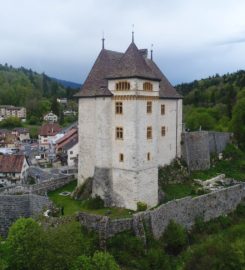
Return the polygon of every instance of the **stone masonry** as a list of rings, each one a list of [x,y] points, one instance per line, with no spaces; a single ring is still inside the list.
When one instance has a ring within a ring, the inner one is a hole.
[[[220,153],[225,149],[226,145],[230,142],[232,134],[227,132],[202,131],[197,131],[195,132],[186,132],[182,133],[182,148],[181,150],[182,156],[186,162],[190,170],[204,170],[210,168],[210,156],[213,152],[217,154]]]
[[[42,211],[44,207],[49,207],[51,203],[48,199],[47,197],[31,194],[26,194],[24,195],[0,195],[0,235],[2,236],[6,236],[8,229],[18,218],[25,217],[30,217],[34,216]]]
[[[93,215],[86,213],[78,213],[78,219],[82,225],[89,229],[95,230],[106,239],[120,232],[131,230],[144,241],[144,231],[143,224],[147,225],[155,238],[159,239],[162,234],[169,223],[171,219],[189,229],[195,222],[196,218],[200,217],[207,221],[216,217],[227,214],[233,211],[241,201],[245,199],[245,182],[237,185],[193,198],[187,197],[169,202],[161,205],[155,209],[134,214],[132,218],[122,219],[112,219],[108,217],[105,218],[98,215]]]

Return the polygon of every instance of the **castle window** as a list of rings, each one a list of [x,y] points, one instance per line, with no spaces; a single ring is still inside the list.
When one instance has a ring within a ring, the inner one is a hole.
[[[152,127],[147,127],[147,139],[152,139]]]
[[[165,115],[165,105],[163,104],[161,104],[161,115]]]
[[[166,135],[166,128],[167,127],[163,126],[161,128],[161,135],[164,136]]]
[[[123,162],[124,160],[124,156],[121,152],[119,155],[119,162]]]
[[[121,102],[116,102],[115,107],[115,113],[118,114],[123,114],[123,103]]]
[[[147,154],[147,159],[148,161],[151,160],[151,156],[149,151]]]
[[[149,101],[147,103],[147,113],[152,113],[152,103],[153,102]]]
[[[121,127],[116,127],[116,132],[115,136],[116,134],[116,139],[121,140],[123,140],[123,128]]]
[[[143,85],[143,90],[146,91],[152,91],[153,90],[153,86],[152,83],[149,82],[145,82]]]
[[[116,89],[117,91],[130,90],[130,83],[126,81],[118,81],[120,82],[116,83]]]

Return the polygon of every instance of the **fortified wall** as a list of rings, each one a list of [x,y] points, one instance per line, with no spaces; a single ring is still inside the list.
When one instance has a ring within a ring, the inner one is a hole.
[[[51,204],[47,197],[37,195],[33,194],[26,194],[24,195],[0,195],[0,235],[2,236],[6,236],[8,229],[18,218],[25,217],[32,217],[39,213],[43,210],[44,207],[49,207]]]
[[[106,239],[120,232],[128,230],[133,230],[135,234],[145,240],[144,224],[147,225],[155,238],[159,239],[170,221],[173,220],[178,223],[189,229],[195,222],[196,218],[201,217],[206,221],[210,220],[229,213],[236,209],[237,205],[243,200],[245,199],[245,182],[237,185],[207,194],[192,198],[193,197],[186,197],[181,199],[170,201],[167,203],[161,205],[155,209],[137,213],[132,216],[132,218],[122,219],[112,219],[105,216],[93,215],[86,213],[78,213],[78,219],[82,225],[89,229],[95,230],[99,233],[101,240]]]
[[[40,195],[45,195],[47,192],[55,190],[75,180],[73,175],[70,176],[68,176],[60,178],[53,179],[46,181],[44,181],[41,183],[36,184],[32,185],[21,185],[12,187],[2,188],[0,190],[0,194],[4,194],[6,195],[26,193],[32,193]]]
[[[233,133],[224,132],[206,131],[197,131],[195,132],[186,132],[182,133],[182,143],[181,150],[182,156],[186,162],[190,170],[204,170],[210,168],[210,156],[213,152],[217,154],[222,152],[230,141]]]

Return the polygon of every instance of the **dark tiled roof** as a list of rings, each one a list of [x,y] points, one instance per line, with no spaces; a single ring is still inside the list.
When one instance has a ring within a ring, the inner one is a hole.
[[[63,146],[63,150],[67,151],[71,148],[78,143],[78,136],[77,136],[68,142]]]
[[[182,98],[182,97],[171,84],[168,80],[155,63],[155,62],[149,59],[146,59],[146,62],[151,69],[152,69],[155,74],[161,78],[160,84],[159,97],[162,98],[175,98],[177,99]]]
[[[108,86],[108,83],[106,77],[116,68],[119,61],[123,54],[121,53],[116,52],[103,49],[100,53],[93,66],[79,93],[74,96],[80,97],[84,97],[105,96],[112,96],[112,94],[109,90],[107,84]]]
[[[149,66],[148,66],[142,53],[138,49],[136,45],[132,42],[125,53],[120,60],[119,63],[112,73],[108,75],[108,78],[112,79],[119,78],[128,78],[137,77],[151,79],[160,81],[160,77],[155,74]]]
[[[42,136],[54,136],[61,130],[60,126],[56,123],[48,123],[43,125],[42,125],[39,131],[39,135]]]
[[[13,131],[19,133],[20,134],[24,134],[29,133],[29,129],[25,128],[14,128]]]
[[[0,155],[0,172],[3,173],[19,173],[21,172],[25,157],[23,156],[25,155]]]
[[[164,75],[153,61],[147,58],[147,50],[143,49],[139,50],[134,43],[131,43],[126,52],[122,53],[102,49],[92,68],[79,93],[74,96],[83,98],[90,97],[108,97],[113,95],[108,88],[108,79],[124,78],[135,77],[143,78],[151,80],[160,80],[160,92],[159,94],[160,98],[183,98],[177,92]]]

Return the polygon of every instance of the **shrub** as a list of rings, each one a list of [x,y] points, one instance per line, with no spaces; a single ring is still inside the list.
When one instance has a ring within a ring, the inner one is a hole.
[[[113,257],[113,256],[106,252],[98,252],[98,251],[92,256],[94,257],[87,257],[83,255],[78,257],[72,269],[73,270],[82,270],[80,269],[87,270],[121,270]]]
[[[244,218],[245,216],[245,204],[242,204],[242,203],[238,205],[235,211],[235,214],[239,217]]]
[[[109,239],[108,240],[107,244],[108,250],[114,257],[119,264],[129,268],[136,269],[140,269],[139,266],[139,260],[144,257],[145,257],[145,250],[143,242],[132,234],[133,233],[129,231],[127,232],[120,233]]]
[[[137,202],[137,211],[143,211],[147,210],[147,204],[143,202]]]
[[[181,225],[176,223],[172,220],[171,220],[166,229],[164,233],[163,238],[165,246],[166,251],[171,254],[176,255],[180,253],[187,243],[188,239],[187,231]]]
[[[235,160],[239,159],[243,157],[243,152],[234,145],[232,144],[228,144],[223,152],[223,157],[226,159],[230,159]]]
[[[88,209],[100,209],[104,208],[104,201],[98,196],[93,197],[95,198],[90,198],[86,201],[86,205]]]

